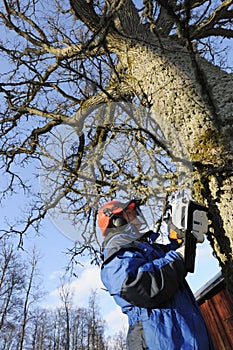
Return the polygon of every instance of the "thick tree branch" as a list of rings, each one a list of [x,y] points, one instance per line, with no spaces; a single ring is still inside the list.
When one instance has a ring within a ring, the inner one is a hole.
[[[126,35],[130,36],[135,35],[138,31],[139,27],[141,27],[140,18],[138,11],[135,6],[135,5],[132,0],[125,0],[122,4],[122,5],[116,12],[117,21],[116,19],[115,21],[115,25],[120,32]]]
[[[204,28],[206,29],[199,32],[200,31],[194,31],[194,33],[190,35],[192,39],[198,39],[207,38],[212,36],[216,37],[233,38],[233,30],[222,28]]]
[[[84,0],[70,0],[70,5],[74,12],[76,17],[84,23],[91,31],[95,32],[101,30],[101,20],[94,10],[92,3]]]
[[[170,0],[166,1],[166,6],[165,6],[164,1],[159,1],[161,0],[157,1],[162,4],[163,3],[164,5],[162,6],[161,7],[159,15],[156,22],[156,30],[158,30],[160,34],[164,36],[168,36],[172,29],[172,28],[176,22],[177,18],[177,16],[175,14],[174,10],[176,6],[176,0]]]

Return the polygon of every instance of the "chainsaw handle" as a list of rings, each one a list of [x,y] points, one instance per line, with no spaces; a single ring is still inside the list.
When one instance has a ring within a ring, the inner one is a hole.
[[[194,271],[195,266],[196,248],[197,240],[195,236],[190,232],[188,232],[186,233],[185,246],[184,257],[184,261],[186,268],[187,272],[193,273]]]

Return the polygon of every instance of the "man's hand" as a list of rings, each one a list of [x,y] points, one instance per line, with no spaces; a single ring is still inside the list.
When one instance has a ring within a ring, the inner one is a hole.
[[[181,245],[183,242],[184,236],[183,234],[183,237],[179,237],[182,235],[178,235],[177,232],[173,231],[175,230],[170,229],[169,234],[169,239],[170,241],[174,240],[178,241],[176,242]]]

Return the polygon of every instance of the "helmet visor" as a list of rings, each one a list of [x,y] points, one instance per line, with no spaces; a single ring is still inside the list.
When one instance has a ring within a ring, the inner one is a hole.
[[[127,222],[131,225],[135,227],[141,234],[143,234],[149,230],[147,222],[139,206],[136,206],[136,204],[133,206],[130,204],[124,211],[126,218]],[[132,204],[134,203],[133,201]]]

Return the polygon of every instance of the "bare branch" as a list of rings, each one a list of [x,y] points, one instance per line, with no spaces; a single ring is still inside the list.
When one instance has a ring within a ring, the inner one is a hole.
[[[228,11],[228,8],[233,4],[233,0],[227,0],[222,2],[220,6],[215,9],[215,10],[208,18],[204,20],[203,24],[201,24],[196,28],[191,30],[191,37],[194,38],[200,38],[207,37],[211,35],[219,36],[223,36],[227,35],[227,37],[232,37],[233,35],[233,31],[229,29],[225,28],[223,28],[224,20],[228,20],[233,18],[233,11]],[[228,21],[225,22],[227,24]],[[219,25],[216,27],[214,26]]]

